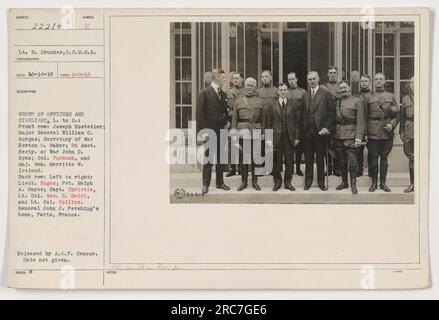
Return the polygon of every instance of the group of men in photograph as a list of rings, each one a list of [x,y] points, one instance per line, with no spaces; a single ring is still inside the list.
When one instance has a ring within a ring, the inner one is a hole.
[[[225,129],[236,130],[240,149],[250,141],[249,145],[254,146],[254,139],[260,140],[262,153],[267,150],[264,145],[273,150],[273,171],[264,173],[273,175],[274,184],[273,191],[278,191],[283,185],[286,190],[295,191],[292,180],[295,169],[297,176],[304,176],[304,190],[309,190],[313,184],[315,162],[317,169],[317,185],[323,191],[328,190],[327,176],[331,175],[340,176],[342,181],[335,190],[351,189],[352,194],[358,194],[357,177],[363,176],[364,153],[366,145],[368,150],[368,174],[371,178],[370,193],[380,188],[386,192],[392,192],[387,184],[388,158],[394,144],[394,132],[400,122],[400,136],[404,143],[404,151],[409,159],[410,185],[404,192],[414,192],[414,78],[410,82],[409,94],[404,97],[400,108],[393,95],[385,90],[386,79],[384,73],[376,73],[374,80],[374,90],[371,90],[371,77],[365,74],[360,77],[360,91],[353,93],[350,83],[346,81],[338,82],[339,73],[337,67],[330,66],[327,73],[328,83],[321,84],[318,72],[310,71],[307,75],[308,90],[298,87],[298,76],[293,71],[287,75],[287,83],[281,83],[275,88],[270,70],[264,70],[261,75],[261,85],[253,78],[244,79],[242,73],[236,72],[231,73],[231,88],[226,90],[223,86],[227,77],[222,69],[214,69],[205,79],[207,86],[200,92],[197,103],[197,130],[209,129],[219,137],[220,131]],[[250,162],[244,162],[241,153],[238,166],[230,158],[226,178],[240,173],[242,179],[238,191],[248,188],[248,177],[251,172],[251,185],[256,191],[261,191],[255,169],[259,164],[251,157]],[[213,164],[216,164],[216,189],[231,190],[224,182],[224,167],[220,161],[220,143],[216,149],[208,152],[215,152],[215,161],[209,161],[203,165],[203,195],[209,192]],[[264,135],[254,135],[256,131],[272,130],[272,139],[265,141]],[[303,155],[305,159],[305,174],[300,167]],[[206,133],[200,140],[206,141],[210,138]],[[234,141],[230,139],[229,150]]]

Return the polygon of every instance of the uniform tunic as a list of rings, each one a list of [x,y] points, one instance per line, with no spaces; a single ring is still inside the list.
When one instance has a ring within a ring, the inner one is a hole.
[[[262,87],[257,89],[255,95],[260,98],[263,99],[263,104],[265,109],[267,109],[270,103],[271,102],[278,99],[278,90],[275,86],[272,86],[268,87]]]
[[[404,152],[409,160],[409,167],[412,168],[414,167],[414,111],[415,113],[414,106],[414,99],[413,95],[408,95],[403,98],[401,110],[401,115],[400,132],[403,136],[404,148]]]
[[[357,150],[352,147],[356,140],[362,141],[364,136],[364,106],[363,102],[360,98],[352,96],[347,97],[342,97],[339,101],[336,108],[336,116],[337,122],[335,136],[335,146],[336,150],[339,155],[340,165],[344,167],[347,163],[350,166],[357,166]]]
[[[368,110],[368,123],[367,127],[368,137],[369,140],[386,140],[394,138],[394,130],[389,132],[384,128],[388,123],[392,124],[393,128],[396,128],[399,123],[400,118],[400,114],[398,106],[393,94],[385,91],[377,91],[369,97]]]
[[[333,83],[329,82],[325,84],[324,83],[323,87],[326,87],[331,94],[334,100],[338,100],[341,99],[340,84],[337,82]]]
[[[398,105],[393,94],[380,89],[375,91],[375,93],[369,96],[367,133],[368,139],[368,145],[370,173],[373,178],[378,178],[378,162],[379,164],[379,172],[381,181],[385,181],[387,175],[388,157],[393,148],[394,129],[399,125],[400,113]],[[385,129],[386,125],[390,123],[394,127],[390,132]]]
[[[254,166],[253,143],[250,143],[251,146],[251,159],[248,158],[250,155],[244,155],[243,152],[244,140],[254,139],[253,132],[254,129],[264,130],[265,124],[265,113],[262,99],[256,96],[248,96],[244,95],[236,100],[235,107],[233,111],[232,124],[232,128],[238,130],[239,134],[240,150],[240,159],[241,173],[244,178],[248,175],[248,163],[252,163],[252,172],[254,175]]]
[[[227,98],[230,115],[234,114],[233,113],[233,110],[236,103],[236,100],[240,97],[244,96],[245,95],[245,91],[243,87],[237,88],[238,87],[234,87],[227,91]]]
[[[288,97],[293,100],[298,107],[297,111],[298,113],[298,118],[301,119],[302,117],[302,112],[304,111],[305,105],[306,90],[297,86],[294,88],[288,88]],[[295,147],[295,162],[298,169],[300,171],[300,166],[302,155],[304,152],[304,145],[302,141]],[[299,124],[299,133],[298,131],[299,140],[302,140],[303,124],[301,121]]]

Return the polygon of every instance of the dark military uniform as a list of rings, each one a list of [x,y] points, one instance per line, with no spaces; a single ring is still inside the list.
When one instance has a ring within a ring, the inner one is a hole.
[[[258,190],[261,190],[257,184],[257,177],[255,174],[255,167],[253,143],[252,140],[257,139],[261,140],[261,138],[255,138],[253,130],[256,129],[263,130],[265,126],[265,113],[262,99],[255,96],[248,96],[244,95],[236,100],[232,118],[232,128],[238,130],[239,134],[240,152],[240,169],[243,185],[241,186],[239,191],[243,190],[247,185],[249,167],[249,163],[251,163],[252,180],[253,187]],[[245,145],[251,145],[251,154],[249,155],[243,153]]]
[[[333,83],[329,82],[321,86],[326,87],[331,94],[332,98],[337,106],[338,102],[341,98],[340,88],[340,84],[337,82]],[[337,176],[340,176],[340,166],[339,161],[336,157],[335,159],[331,154],[328,154],[328,160],[327,158],[328,166],[328,174],[331,175],[333,174]],[[334,134],[331,134],[329,143],[331,149],[335,149],[335,145]]]
[[[297,86],[294,88],[288,88],[288,93],[289,93],[288,97],[294,101],[296,106],[297,106],[298,118],[301,119],[301,114],[305,107],[305,102],[306,90],[305,90]],[[303,174],[300,168],[302,157],[304,153],[304,146],[303,142],[300,142],[295,148],[295,155],[296,173],[299,175],[303,175]],[[299,137],[300,141],[302,141],[301,134],[302,130],[301,123],[299,123]]]
[[[400,113],[398,105],[392,93],[388,93],[381,89],[370,96],[368,107],[368,118],[367,129],[368,143],[367,145],[370,156],[370,163],[369,164],[372,177],[372,185],[370,189],[371,192],[375,191],[377,187],[378,177],[378,161],[379,163],[380,188],[388,192],[392,191],[386,186],[386,181],[388,166],[388,157],[393,147],[394,130],[398,126],[400,118]],[[386,125],[390,123],[394,129],[389,131],[385,129]]]
[[[358,97],[363,101],[365,117],[364,115],[365,127],[364,137],[368,136],[367,135],[367,121],[369,104],[371,100],[371,95],[373,94],[370,89],[361,89],[359,93],[353,95]],[[364,153],[366,145],[364,143],[362,146],[358,148],[357,160],[358,162],[358,172],[357,176],[359,177],[363,175],[364,165]],[[371,178],[370,167],[371,166],[368,166],[369,170],[369,175]],[[368,156],[368,163],[370,163],[370,160]],[[373,98],[372,101],[374,100]]]
[[[257,89],[255,95],[263,100],[264,111],[267,112],[270,107],[270,104],[278,99],[278,88],[274,86],[269,86],[271,87],[262,87]],[[265,156],[265,148],[263,148],[262,151],[262,155]],[[271,172],[266,172],[267,176],[271,174]]]
[[[274,86],[269,86],[271,87],[262,87],[257,89],[255,95],[258,97],[262,98],[265,110],[267,110],[268,107],[271,102],[277,99],[278,99],[278,88]]]
[[[337,121],[335,136],[335,148],[338,154],[342,180],[342,184],[336,189],[339,190],[344,189],[348,187],[348,172],[349,170],[352,192],[354,194],[358,193],[356,186],[356,180],[358,168],[357,155],[357,151],[354,147],[355,140],[363,141],[364,136],[365,126],[364,115],[364,107],[363,102],[360,98],[352,96],[347,97],[342,97],[339,101],[336,108],[336,123]]]
[[[232,118],[235,105],[237,99],[245,95],[245,91],[243,87],[242,86],[240,87],[233,87],[229,90],[227,92],[227,98],[228,110],[230,119]],[[229,171],[226,175],[226,177],[234,176],[236,173],[238,168],[232,163],[231,154],[230,152],[229,154]],[[229,137],[229,151],[231,148],[231,141]]]
[[[232,116],[235,103],[238,98],[243,96],[245,95],[245,91],[243,87],[237,88],[238,87],[234,87],[227,91],[227,97],[230,114],[230,116]]]
[[[403,191],[408,192],[412,192],[414,189],[414,111],[414,97],[411,93],[403,98],[402,102],[401,113],[400,134],[403,139],[404,147],[404,154],[408,157],[409,161],[410,182],[410,186]]]

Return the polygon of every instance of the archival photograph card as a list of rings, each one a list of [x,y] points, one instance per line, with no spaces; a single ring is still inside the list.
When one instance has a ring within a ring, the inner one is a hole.
[[[430,12],[428,8],[272,9],[92,9],[65,7],[57,9],[10,9],[9,14],[9,223],[8,285],[15,288],[88,289],[408,289],[430,287],[428,224],[430,112]]]

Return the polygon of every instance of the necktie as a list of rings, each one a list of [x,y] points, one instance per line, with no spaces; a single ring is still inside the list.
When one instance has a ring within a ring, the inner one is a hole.
[[[282,107],[285,108],[286,106],[285,100],[282,100]]]
[[[314,89],[316,88],[312,89],[312,98],[314,98],[316,93],[316,89]]]
[[[219,99],[220,101],[221,99],[221,88],[219,87],[217,88],[217,92]]]

